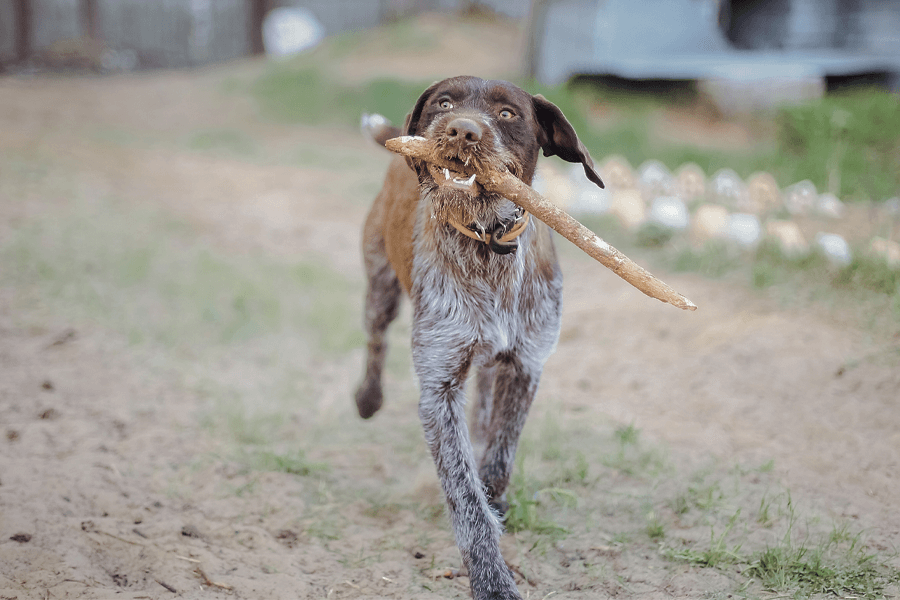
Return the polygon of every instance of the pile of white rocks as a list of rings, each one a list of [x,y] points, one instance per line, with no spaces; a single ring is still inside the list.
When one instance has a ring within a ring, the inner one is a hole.
[[[683,165],[673,173],[659,161],[648,160],[635,169],[621,156],[610,156],[598,168],[607,188],[599,189],[587,180],[580,164],[564,170],[547,161],[541,163],[533,185],[537,191],[574,216],[611,214],[616,217],[625,229],[635,231],[649,223],[682,234],[697,248],[711,241],[720,241],[745,250],[753,250],[763,239],[771,239],[788,256],[800,257],[818,248],[835,265],[847,265],[853,260],[850,245],[840,234],[820,230],[811,240],[805,237],[796,220],[812,218],[821,223],[838,222],[846,215],[845,204],[831,193],[818,193],[812,181],[801,181],[781,190],[772,175],[765,172],[753,173],[745,182],[733,170],[725,168],[708,177],[698,165],[691,163]],[[900,243],[876,237],[870,241],[867,252],[881,257],[893,268],[900,269]],[[887,219],[900,219],[900,198],[891,198],[880,207]]]

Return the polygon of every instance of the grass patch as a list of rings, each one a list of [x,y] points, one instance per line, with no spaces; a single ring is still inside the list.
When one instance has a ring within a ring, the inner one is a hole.
[[[323,472],[328,470],[328,465],[307,460],[304,450],[297,449],[286,453],[279,453],[269,450],[257,450],[248,452],[244,457],[244,462],[251,468],[258,471],[273,472],[281,472],[301,476],[307,476]]]
[[[740,588],[745,591],[754,586],[792,598],[807,598],[820,594],[833,594],[839,597],[882,598],[887,587],[900,582],[900,571],[887,564],[886,558],[867,551],[861,533],[852,533],[847,525],[834,525],[829,532],[819,533],[798,530],[798,515],[789,492],[772,497],[767,494],[762,497],[759,509],[752,520],[742,519],[740,507],[729,518],[718,534],[715,527],[710,527],[709,542],[688,547],[664,546],[661,551],[666,558],[703,567],[738,572],[745,581]],[[784,534],[773,544],[768,544],[762,549],[744,551],[745,542],[755,527],[771,528],[775,521],[786,522]]]
[[[656,476],[666,467],[665,457],[658,448],[645,448],[639,441],[640,431],[631,424],[617,428],[613,433],[613,437],[616,447],[615,451],[603,454],[600,459],[602,464],[630,476]]]
[[[843,197],[881,200],[897,194],[900,189],[900,99],[897,95],[872,89],[830,95],[803,105],[783,108],[778,115],[780,156],[785,159],[786,165],[781,168],[792,171],[795,180],[810,179],[821,190],[826,190]]]
[[[793,540],[794,519],[792,514],[787,530],[780,543],[754,553],[745,559],[746,568],[744,575],[758,580],[764,589],[778,593],[789,592],[793,598],[806,598],[819,594],[833,594],[839,597],[872,598],[884,598],[887,586],[900,582],[900,573],[875,554],[868,553],[861,541],[861,534],[851,535],[847,527],[835,527],[829,535],[819,540],[804,539],[798,543]]]
[[[667,558],[684,561],[697,565],[713,568],[738,562],[741,558],[740,554],[741,544],[729,544],[728,538],[740,515],[740,508],[729,520],[723,531],[717,535],[714,528],[710,528],[710,540],[708,546],[699,548],[664,548],[663,553]]]
[[[195,348],[230,344],[288,332],[308,340],[313,349],[330,353],[343,353],[363,342],[355,307],[346,299],[356,297],[354,286],[343,276],[322,265],[311,263],[283,264],[263,256],[228,255],[196,243],[189,227],[152,211],[127,210],[108,202],[94,207],[76,205],[70,212],[35,220],[20,227],[0,249],[0,282],[18,288],[20,302],[39,302],[72,318],[96,321],[124,334],[133,343],[152,342],[175,348]]]
[[[363,112],[382,114],[395,123],[401,123],[429,82],[410,83],[394,79],[377,79],[358,86],[341,83],[328,75],[318,66],[308,64],[305,56],[294,60],[274,63],[251,85],[251,92],[257,101],[264,115],[276,121],[310,124],[337,124],[356,127]]]
[[[253,155],[256,151],[256,147],[252,138],[243,132],[232,129],[211,129],[194,132],[187,140],[187,147],[192,150],[216,152],[246,157]]]
[[[510,482],[509,507],[505,516],[505,525],[508,531],[515,533],[526,531],[553,539],[560,539],[569,533],[568,529],[558,524],[548,516],[552,508],[560,505],[574,507],[577,503],[577,496],[571,491],[561,487],[550,487],[530,473],[525,467],[525,453],[519,452],[517,463]]]

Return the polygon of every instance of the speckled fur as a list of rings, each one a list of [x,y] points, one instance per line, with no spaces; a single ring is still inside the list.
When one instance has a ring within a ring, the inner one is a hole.
[[[409,294],[413,307],[412,355],[420,389],[419,414],[445,495],[455,538],[476,599],[521,598],[498,547],[502,528],[497,512],[510,478],[519,436],[537,389],[543,366],[555,347],[560,327],[562,280],[549,228],[533,218],[520,238],[516,253],[497,255],[483,243],[464,236],[447,223],[447,217],[488,227],[511,217],[516,206],[502,197],[438,187],[421,162],[395,160],[365,224],[363,244],[368,282],[365,323],[369,341],[366,374],[355,396],[359,414],[368,419],[382,404],[381,375],[385,353],[384,332],[397,313],[402,288]],[[560,111],[541,97],[533,97],[510,83],[462,77],[436,83],[423,93],[401,130],[382,127],[375,137],[380,143],[396,134],[421,135],[445,144],[449,123],[458,116],[478,122],[484,135],[473,147],[446,143],[446,156],[492,168],[504,167],[530,185],[540,150],[583,165],[588,178],[602,186],[589,155]],[[478,369],[474,432],[485,450],[476,462],[466,423],[464,385],[472,367]],[[499,112],[511,109],[514,119],[500,118]]]

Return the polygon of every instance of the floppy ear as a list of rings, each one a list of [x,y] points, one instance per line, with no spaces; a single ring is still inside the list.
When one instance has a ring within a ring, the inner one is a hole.
[[[544,156],[551,156],[556,155],[569,162],[582,164],[587,178],[601,188],[606,187],[595,169],[593,161],[586,147],[578,138],[574,129],[559,108],[541,95],[534,95],[533,104],[539,132],[539,140]]]
[[[430,99],[440,82],[435,82],[424,91],[418,99],[412,111],[406,117],[404,125],[402,129],[403,135],[411,136],[415,136],[418,128],[419,121],[425,105]],[[411,157],[406,157],[407,164],[414,170],[416,170]]]

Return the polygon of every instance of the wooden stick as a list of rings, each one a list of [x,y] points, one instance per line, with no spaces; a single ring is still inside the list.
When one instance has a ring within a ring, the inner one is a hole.
[[[571,216],[543,197],[532,188],[508,172],[475,172],[476,180],[485,190],[502,195],[531,213],[578,247],[646,295],[685,310],[697,310],[695,304],[625,256]],[[460,169],[459,164],[453,164],[436,154],[434,142],[425,138],[410,136],[404,136],[387,140],[386,147],[394,152],[431,163],[439,167],[450,169],[458,173]]]

